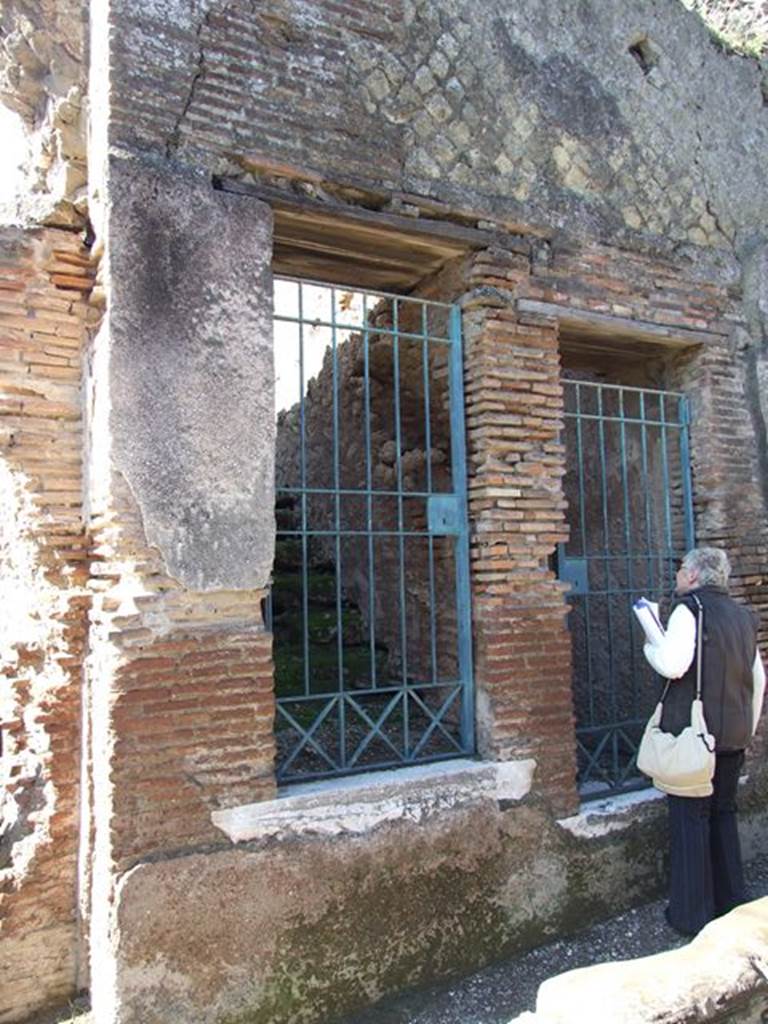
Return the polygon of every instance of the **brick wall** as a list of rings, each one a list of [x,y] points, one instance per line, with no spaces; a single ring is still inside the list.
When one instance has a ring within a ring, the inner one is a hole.
[[[707,246],[731,245],[739,230],[765,218],[764,139],[752,132],[762,106],[759,69],[709,47],[704,25],[683,7],[641,1],[606,20],[598,5],[548,0],[520,0],[512,7],[417,0],[362,3],[358,0],[287,0],[280,4],[227,4],[205,12],[185,0],[158,5],[120,1],[110,7],[113,42],[111,113],[115,143],[188,160],[233,175],[249,173],[284,182],[300,169],[304,188],[325,197],[346,186],[353,202],[366,190],[382,205],[392,198],[430,197],[454,209],[492,212],[509,223],[562,226],[584,235],[626,239],[664,237]],[[629,48],[639,36],[650,40],[658,57],[649,78]],[[729,154],[739,149],[742,189],[732,189]]]
[[[152,853],[221,839],[208,818],[212,809],[274,796],[272,757],[271,661],[269,636],[238,631],[203,631],[196,633],[179,631],[145,646],[121,666],[115,682],[117,693],[112,722],[119,737],[113,762],[114,806],[114,842],[122,863]]]
[[[546,250],[546,259],[533,259],[531,276],[518,290],[516,296],[550,302],[559,306],[675,329],[681,339],[690,334],[689,346],[668,348],[662,344],[646,349],[648,362],[655,360],[665,386],[685,391],[691,402],[691,453],[697,542],[724,546],[734,562],[734,592],[748,598],[763,614],[764,638],[768,632],[768,575],[764,572],[768,519],[760,488],[760,467],[746,388],[744,363],[733,340],[747,331],[741,306],[741,288],[738,267],[721,252],[720,260],[688,257],[672,259],[662,254],[631,252],[596,243],[569,243]]]
[[[367,115],[361,91],[349,87],[350,64],[347,51],[350,36],[362,49],[392,44],[402,22],[402,0],[380,0],[368,3],[323,0],[314,4],[290,5],[280,12],[267,5],[251,8],[231,3],[198,15],[193,4],[176,3],[162,9],[126,3],[117,3],[110,16],[123,28],[114,40],[116,73],[123,86],[112,95],[112,128],[116,135],[141,149],[151,145],[172,154],[182,149],[200,154],[237,150],[244,155],[282,161],[302,160],[308,141],[326,169],[332,165],[344,176],[369,174],[372,165],[395,176],[401,153],[401,131],[382,123],[376,132],[365,135]]]
[[[521,271],[515,284],[517,297],[537,300],[573,310],[602,314],[655,327],[672,327],[680,340],[690,335],[688,346],[647,345],[638,357],[657,374],[658,385],[686,392],[691,404],[690,440],[696,544],[722,546],[728,551],[733,567],[731,593],[748,601],[761,615],[761,643],[765,656],[768,637],[768,516],[762,496],[759,459],[747,391],[745,364],[733,339],[747,334],[742,312],[740,277],[737,265],[722,253],[712,260],[684,255],[674,259],[660,252],[631,252],[600,244],[559,241],[556,245],[533,247],[530,278]],[[621,379],[621,360],[611,367],[610,355],[605,355],[602,366],[609,379]],[[763,744],[760,738],[751,751],[756,762],[760,758]]]
[[[81,414],[80,361],[87,311],[83,296],[91,286],[88,254],[74,233],[45,229],[27,233],[7,229],[1,235],[0,280],[0,552],[3,582],[3,620],[0,626],[0,725],[3,745],[0,784],[0,1021],[17,1020],[38,1008],[71,995],[76,983],[76,902],[81,673],[88,599],[86,589],[86,552],[81,509]]]
[[[260,604],[264,592],[234,591],[194,592],[169,577],[158,551],[148,546],[141,530],[141,517],[125,482],[115,478],[108,505],[93,508],[92,619],[88,672],[93,732],[95,791],[94,808],[98,831],[107,830],[111,856],[121,870],[141,856],[217,840],[221,837],[209,821],[211,809],[249,801],[274,795],[272,719],[271,637],[263,629]]]

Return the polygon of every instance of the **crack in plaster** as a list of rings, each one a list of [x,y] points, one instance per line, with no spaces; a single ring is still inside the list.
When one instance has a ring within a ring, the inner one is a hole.
[[[166,142],[165,157],[170,160],[180,147],[182,125],[188,114],[194,100],[199,83],[204,79],[206,72],[206,54],[202,39],[204,30],[210,26],[210,18],[214,9],[210,8],[204,15],[198,24],[195,34],[197,53],[195,68],[184,103]]]
[[[201,82],[205,79],[207,71],[206,47],[203,40],[213,14],[218,12],[223,13],[230,9],[242,9],[240,3],[229,3],[213,4],[204,14],[196,27],[195,38],[197,55],[194,61],[194,69],[185,100],[166,141],[165,153],[166,159],[171,159],[180,148],[182,127],[194,102],[196,93]],[[258,10],[256,0],[250,0],[247,7],[267,38],[269,44],[284,50],[295,44],[303,42],[306,34],[286,17],[277,13],[265,13]]]
[[[760,351],[768,355],[768,325],[765,319],[759,315],[759,305],[755,303],[756,309],[752,315],[748,314],[748,325],[751,342],[744,356],[745,379],[744,383],[749,415],[752,424],[757,452],[757,460],[760,471],[760,489],[765,509],[768,511],[768,432],[765,419],[761,412],[762,408],[761,391],[758,366]],[[740,253],[738,257],[741,270],[742,287],[747,301],[749,293],[747,278],[747,257]]]
[[[722,226],[712,198],[708,191],[709,179],[701,162],[701,156],[704,151],[705,147],[700,120],[704,112],[701,103],[693,99],[692,106],[692,119],[697,143],[693,155],[693,163],[704,186],[704,198],[706,211],[714,223],[716,229],[725,242],[732,246],[733,238],[728,235]],[[707,56],[706,51],[702,51],[699,67],[700,73],[704,73]]]

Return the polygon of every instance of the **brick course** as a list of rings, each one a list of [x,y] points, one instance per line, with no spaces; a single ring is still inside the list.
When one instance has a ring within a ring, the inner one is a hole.
[[[4,254],[0,267],[0,438],[3,484],[2,556],[6,606],[3,611],[7,633],[1,654],[3,687],[0,710],[3,745],[2,813],[5,832],[0,847],[0,1021],[9,1021],[73,994],[76,984],[76,901],[81,672],[89,600],[85,588],[87,556],[81,509],[81,423],[80,362],[87,312],[83,297],[92,285],[89,255],[75,233],[45,229],[27,233],[5,230],[2,237]]]
[[[274,795],[272,720],[271,638],[261,626],[261,592],[237,591],[191,592],[167,575],[158,552],[147,546],[141,531],[141,520],[125,482],[115,479],[108,507],[100,508],[93,518],[93,561],[90,574],[93,604],[88,671],[92,711],[108,760],[99,754],[99,735],[94,736],[94,773],[108,773],[110,782],[94,810],[108,832],[111,855],[121,869],[141,856],[220,839],[210,822],[210,809]]]

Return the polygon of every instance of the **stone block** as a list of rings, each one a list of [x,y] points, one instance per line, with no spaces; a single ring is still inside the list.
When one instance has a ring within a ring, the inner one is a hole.
[[[274,532],[273,507],[274,389],[271,314],[271,213],[264,204],[214,191],[207,179],[166,166],[160,169],[137,160],[113,159],[108,174],[109,244],[105,281],[109,305],[99,342],[108,347],[106,378],[95,383],[107,392],[109,438],[93,436],[94,446],[110,445],[111,470],[124,476],[138,504],[148,542],[158,548],[170,575],[193,590],[263,588],[271,570]]]
[[[438,802],[422,814],[376,823],[367,831],[349,834],[285,836],[138,865],[118,883],[110,942],[117,967],[117,986],[110,992],[99,987],[95,1003],[96,1019],[124,1024],[169,1024],[170,1020],[211,1024],[237,1019],[263,1024],[329,1020],[347,1014],[405,986],[428,983],[538,943],[555,930],[583,926],[601,913],[614,912],[655,891],[660,873],[654,838],[660,825],[653,808],[616,832],[614,844],[576,836],[558,826],[540,806],[516,803],[508,808],[501,789],[495,796],[481,785],[475,795],[467,791],[451,809]]]
[[[535,1013],[525,1013],[510,1024],[569,1024],[575,1018],[587,1020],[606,1019],[615,1024],[644,1024],[662,1020],[674,1024],[692,1021],[757,1021],[765,1018],[766,968],[768,964],[768,897],[737,908],[723,918],[711,922],[692,942],[681,948],[639,959],[600,964],[567,972],[546,981],[539,988]]]

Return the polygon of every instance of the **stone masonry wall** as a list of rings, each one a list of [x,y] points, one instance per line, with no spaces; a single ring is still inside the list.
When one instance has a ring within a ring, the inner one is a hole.
[[[14,168],[5,166],[3,194],[0,201],[0,223],[27,225],[45,224],[77,228],[85,227],[87,220],[86,155],[86,119],[83,106],[88,70],[84,60],[86,19],[82,0],[8,0],[0,15],[0,95],[4,107],[18,115],[19,136],[25,145],[21,158],[25,176],[17,176],[15,189],[10,189]],[[4,120],[11,147],[16,136],[11,130],[12,122]]]
[[[259,177],[304,177],[305,188],[327,198],[345,186],[382,204],[422,197],[446,210],[477,212],[509,222],[633,242],[650,237],[703,246],[728,246],[767,220],[763,170],[767,141],[759,62],[718,52],[700,20],[675,0],[616,6],[611,0],[522,0],[514,5],[453,0],[377,0],[282,0],[278,3],[197,3],[181,0],[159,6],[120,2],[111,15],[122,30],[115,37],[113,140],[232,174],[251,168]],[[738,153],[738,174],[733,173],[732,154]]]
[[[88,605],[86,550],[82,516],[81,479],[82,447],[80,360],[88,313],[84,297],[92,283],[88,253],[74,233],[49,229],[27,232],[7,228],[0,236],[0,556],[3,580],[3,608],[0,620],[0,727],[2,738],[0,786],[0,1022],[15,1020],[72,994],[77,984],[77,881],[81,682]]]
[[[410,1],[360,5],[289,1],[276,5],[211,4],[200,11],[178,0],[161,11],[116,4],[113,9],[114,103],[110,109],[109,141],[160,157],[173,156],[220,174],[244,177],[327,201],[339,201],[495,224],[550,237],[518,258],[534,267],[532,296],[562,295],[579,307],[685,326],[713,322],[707,282],[739,273],[738,257],[766,202],[760,171],[766,140],[758,63],[716,53],[701,22],[672,0],[618,8],[608,3],[526,3],[507,8]],[[533,576],[546,590],[539,598],[554,618],[562,615],[561,596],[544,563],[562,527],[562,508],[536,508],[541,536]],[[545,502],[556,502],[552,481],[562,472],[561,452],[544,450],[554,443],[556,416],[537,439],[544,459]],[[674,285],[678,267],[689,268],[701,286],[690,310]],[[556,331],[556,315],[522,324],[548,345],[555,343],[537,332]],[[610,265],[618,245],[624,267],[618,285]],[[558,388],[553,366],[546,364],[541,384]],[[724,154],[742,152],[738,176]],[[466,318],[468,340],[481,328]],[[577,249],[583,237],[592,237],[584,256]],[[552,268],[552,243],[561,266]],[[734,321],[714,329],[730,332]]]
[[[477,5],[466,0],[170,0],[163,2],[92,4],[88,69],[79,63],[79,34],[64,53],[14,15],[7,45],[35,81],[28,117],[54,133],[40,184],[47,201],[60,171],[68,201],[57,214],[77,222],[83,213],[79,94],[87,70],[91,86],[90,210],[103,254],[104,321],[88,352],[87,520],[94,536],[89,587],[84,593],[78,433],[79,371],[70,354],[83,337],[87,261],[73,237],[43,232],[10,249],[12,292],[9,327],[12,387],[6,422],[24,421],[5,446],[19,589],[53,612],[13,654],[13,703],[2,731],[14,780],[3,795],[13,823],[3,842],[1,978],[14,977],[4,1021],[67,994],[74,984],[76,701],[84,611],[92,600],[88,654],[80,905],[91,926],[94,1007],[100,1023],[253,1012],[256,1020],[300,1019],[361,1004],[386,991],[473,965],[650,894],[660,871],[657,823],[628,832],[619,858],[611,841],[576,849],[551,816],[576,804],[567,610],[548,558],[567,533],[557,310],[525,307],[524,300],[676,327],[691,343],[669,362],[671,378],[695,392],[692,440],[699,537],[728,544],[735,558],[737,591],[766,609],[768,457],[760,382],[765,376],[766,120],[758,63],[716,52],[699,22],[674,0],[535,0]],[[259,616],[272,558],[272,378],[269,354],[271,214],[261,203],[213,193],[210,174],[249,179],[299,197],[433,216],[515,234],[472,260],[464,313],[479,744],[487,758],[533,755],[538,763],[532,800],[522,808],[476,807],[433,821],[429,835],[404,823],[370,837],[230,850],[209,821],[212,808],[274,796],[270,639]],[[744,794],[756,829],[764,828],[764,774]],[[210,938],[232,940],[226,961],[206,955]],[[27,441],[65,454],[24,462]],[[327,888],[301,889],[319,863],[327,868]],[[375,944],[360,941],[360,924],[381,923]],[[55,20],[46,6],[31,4],[30,24]],[[267,964],[255,982],[246,965]]]
[[[180,0],[158,12],[116,5],[112,21],[126,30],[115,36],[115,102],[111,112],[111,140],[141,150],[177,157],[227,176],[244,178],[326,203],[356,204],[537,234],[542,240],[516,255],[520,266],[511,270],[532,277],[520,295],[691,331],[691,345],[701,344],[696,329],[736,342],[745,325],[751,340],[744,351],[744,392],[758,443],[763,436],[762,467],[745,455],[766,476],[765,432],[756,383],[765,369],[758,345],[765,323],[754,267],[765,240],[758,229],[768,202],[760,171],[768,145],[759,64],[715,50],[702,23],[674,0],[617,7],[606,0],[469,5],[462,1],[401,0],[367,5],[291,0],[275,5],[214,4],[199,12]],[[516,544],[534,543],[530,579],[514,558],[506,568],[520,573],[519,586],[543,587],[534,602],[556,636],[563,599],[546,563],[564,524],[553,484],[562,472],[562,452],[552,450],[559,412],[548,409],[534,447],[544,459],[541,517],[527,534],[522,526]],[[545,350],[556,343],[557,315],[516,326],[530,329]],[[522,414],[478,402],[487,423],[470,443],[494,447],[492,415]],[[464,314],[469,351],[484,330],[481,300]],[[493,717],[480,699],[481,749],[513,749],[489,741]],[[710,424],[694,436],[694,466],[705,465]],[[489,486],[513,486],[504,474],[490,459]],[[558,388],[554,364],[543,361],[541,385]],[[752,579],[752,597],[763,587],[751,568],[736,568]],[[566,701],[561,701],[556,730],[565,729]],[[489,276],[509,284],[506,264]],[[493,517],[495,497],[475,510]],[[485,606],[475,603],[475,622],[487,618]],[[739,152],[739,174],[733,174],[732,154]],[[567,658],[564,632],[556,650]],[[731,291],[726,311],[717,297]],[[556,668],[567,679],[565,661]]]

